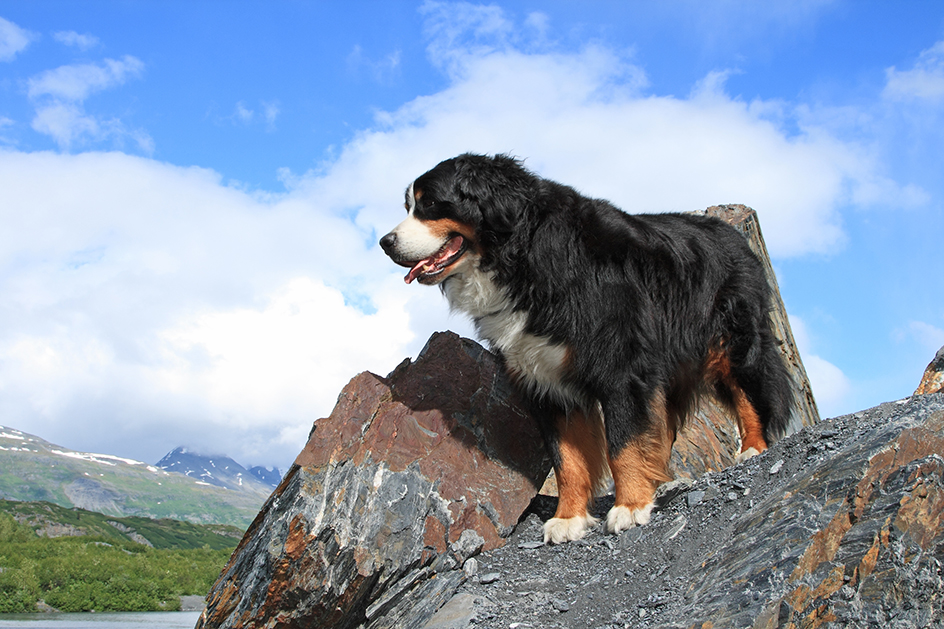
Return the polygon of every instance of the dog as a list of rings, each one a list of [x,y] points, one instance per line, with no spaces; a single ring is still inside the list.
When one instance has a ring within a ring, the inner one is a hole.
[[[379,241],[391,261],[409,269],[404,281],[439,286],[453,309],[470,315],[480,336],[502,355],[509,375],[523,393],[542,434],[554,467],[560,494],[556,514],[543,525],[545,542],[560,543],[581,538],[595,522],[587,507],[603,483],[613,478],[615,503],[606,516],[606,530],[614,533],[649,522],[657,486],[670,479],[668,468],[672,445],[699,393],[711,389],[736,414],[742,446],[738,461],[760,453],[787,430],[793,398],[791,383],[769,323],[770,291],[761,263],[738,231],[717,218],[686,214],[626,214],[608,202],[585,197],[572,188],[537,176],[511,156],[464,154],[442,162],[410,184],[406,192],[407,217]]]

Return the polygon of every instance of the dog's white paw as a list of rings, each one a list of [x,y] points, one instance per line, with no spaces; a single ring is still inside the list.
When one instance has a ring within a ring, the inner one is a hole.
[[[606,527],[609,532],[617,534],[622,531],[638,525],[646,525],[650,520],[654,503],[650,503],[641,509],[633,509],[623,506],[614,506],[608,513],[606,521]]]
[[[760,454],[760,451],[753,447],[749,447],[749,448],[743,451],[736,456],[735,460],[735,464],[741,463],[751,458]]]
[[[544,525],[544,542],[549,543],[558,544],[583,538],[588,528],[596,524],[597,520],[588,514],[583,516],[577,516],[569,518],[553,518],[547,521]]]

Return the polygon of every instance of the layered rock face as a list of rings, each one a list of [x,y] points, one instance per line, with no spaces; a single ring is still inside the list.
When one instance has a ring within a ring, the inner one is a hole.
[[[914,395],[919,395],[939,392],[944,391],[944,346],[936,354],[935,358],[930,362],[925,371],[917,389]]]
[[[470,555],[502,545],[551,468],[532,419],[522,410],[497,358],[475,343],[450,333],[434,334],[414,364],[407,360],[385,379],[367,372],[355,377],[342,392],[331,416],[316,422],[307,445],[253,523],[207,599],[207,607],[197,627],[214,627],[409,627],[432,614],[452,594],[465,575],[459,568]]]

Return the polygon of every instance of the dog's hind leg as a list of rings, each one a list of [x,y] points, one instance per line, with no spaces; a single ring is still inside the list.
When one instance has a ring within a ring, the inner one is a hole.
[[[725,349],[717,348],[710,351],[706,365],[707,377],[714,382],[719,399],[727,405],[736,417],[741,441],[741,449],[735,460],[739,463],[766,450],[768,444],[764,436],[763,424],[756,409],[734,375],[730,357]]]
[[[735,459],[738,463],[766,450],[768,446],[786,432],[793,403],[792,383],[779,351],[777,341],[764,320],[752,326],[743,326],[740,336],[733,336],[728,343],[722,344],[709,351],[706,367],[706,376],[714,382],[720,399],[729,406],[737,418],[741,441],[741,450]]]
[[[735,381],[727,385],[731,393],[732,403],[737,420],[741,439],[741,450],[734,460],[739,463],[765,451],[768,445],[764,435],[763,425],[755,408],[742,388]]]
[[[714,379],[719,398],[730,407],[737,419],[741,440],[741,450],[735,459],[738,463],[765,451],[771,442],[783,434],[787,425],[793,398],[790,380],[777,349],[770,341],[759,345],[762,351],[758,352],[759,358],[748,364],[738,364],[723,350],[714,350],[710,353],[708,363],[709,376]]]
[[[655,490],[662,483],[672,479],[667,470],[675,435],[674,419],[670,415],[663,395],[660,390],[653,398],[649,405],[649,422],[645,431],[631,438],[614,453],[614,440],[610,438],[609,463],[615,486],[615,503],[607,515],[606,524],[607,530],[614,533],[648,523],[654,503]]]
[[[559,499],[555,516],[544,524],[544,541],[552,543],[561,543],[582,538],[588,528],[597,522],[588,512],[588,504],[607,475],[606,444],[601,417],[598,410],[589,412],[575,410],[566,415],[561,414],[556,419],[557,453],[555,467]]]

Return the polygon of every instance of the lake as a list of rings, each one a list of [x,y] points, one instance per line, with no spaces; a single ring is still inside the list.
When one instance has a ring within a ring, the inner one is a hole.
[[[193,629],[200,615],[200,611],[190,611],[186,612],[160,612],[76,613],[30,614],[0,614],[0,628],[37,629]]]

